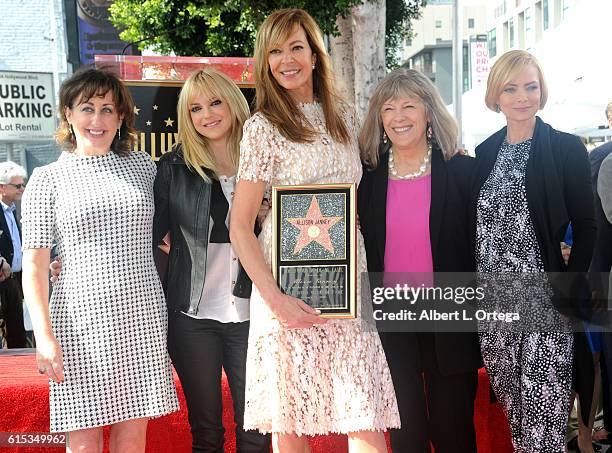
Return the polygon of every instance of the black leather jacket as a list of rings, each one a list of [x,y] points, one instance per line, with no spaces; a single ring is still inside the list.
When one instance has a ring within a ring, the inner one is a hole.
[[[169,311],[183,311],[189,314],[195,314],[200,303],[205,281],[212,183],[204,181],[199,174],[188,168],[179,147],[160,158],[154,186],[155,208],[153,235],[154,246],[162,244],[164,236],[169,232],[171,240],[168,266],[167,285],[167,303]],[[233,292],[236,297],[250,298],[251,283],[245,271],[240,267],[235,287]],[[212,172],[207,172],[211,177]]]

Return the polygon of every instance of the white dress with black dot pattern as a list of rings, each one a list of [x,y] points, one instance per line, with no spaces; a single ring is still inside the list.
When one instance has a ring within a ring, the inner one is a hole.
[[[77,430],[111,424],[131,419],[157,416],[178,410],[178,402],[166,347],[167,317],[165,301],[152,255],[153,183],[156,171],[155,165],[145,153],[136,152],[123,156],[111,152],[102,156],[81,156],[64,152],[57,162],[35,170],[24,194],[22,205],[23,249],[50,248],[55,244],[63,265],[61,274],[52,291],[49,307],[53,331],[62,348],[65,378],[62,384],[50,382],[50,427],[52,432]]]
[[[551,453],[563,452],[571,389],[573,336],[570,332],[529,331],[481,332],[480,337],[482,355],[493,388],[506,413],[510,426],[515,452],[528,453],[542,452]],[[493,169],[480,191],[477,206],[477,244],[476,249],[478,272],[489,274],[530,273],[536,275],[545,271],[533,223],[529,214],[525,186],[525,172],[531,149],[531,139],[517,144],[503,142]],[[549,290],[546,284],[535,284],[525,291],[523,285],[513,285],[505,299],[517,305],[537,305],[538,309],[524,310],[535,315],[542,310],[552,313],[551,319],[559,316],[551,303]]]

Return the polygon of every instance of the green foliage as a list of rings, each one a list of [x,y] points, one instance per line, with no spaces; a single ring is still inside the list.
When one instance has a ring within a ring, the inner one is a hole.
[[[420,18],[421,14],[421,8],[426,5],[426,0],[386,0],[386,35],[385,39],[386,61],[387,70],[391,70],[396,68],[401,64],[399,52],[403,47],[404,41],[412,36],[411,21]]]
[[[293,7],[305,9],[314,17],[324,33],[337,35],[335,22],[337,15],[349,15],[351,7],[361,4],[362,0],[160,0],[115,0],[110,8],[112,23],[123,32],[119,35],[125,42],[137,42],[140,49],[151,47],[163,54],[173,53],[184,56],[252,56],[256,31],[259,25],[270,12],[278,8]],[[425,0],[387,0],[386,31],[387,66],[392,67],[397,65],[397,50],[408,36],[410,20],[419,16],[419,9]]]
[[[139,41],[138,48],[150,47],[163,54],[173,53],[185,56],[243,56],[251,54],[256,30],[256,26],[252,19],[254,15],[251,9],[238,0],[221,1],[211,0],[116,0],[110,7],[112,23],[119,29],[125,30],[120,34],[121,39],[128,42]]]

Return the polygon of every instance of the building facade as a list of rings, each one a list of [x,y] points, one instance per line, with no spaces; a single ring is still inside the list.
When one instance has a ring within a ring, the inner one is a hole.
[[[413,37],[407,41],[402,55],[405,66],[419,70],[426,74],[436,86],[447,104],[452,103],[452,50],[453,28],[453,14],[454,0],[428,0],[427,6],[423,9],[421,19],[412,23]],[[487,10],[484,2],[471,0],[463,2],[464,57],[463,61],[464,71],[464,92],[470,87],[468,42],[478,36],[485,36],[487,29],[486,16]]]
[[[34,72],[53,73],[54,94],[58,92],[60,83],[68,76],[67,52],[63,0],[2,0],[2,19],[0,23],[0,40],[3,44],[0,48],[0,71]],[[0,161],[13,160],[29,170],[43,163],[54,160],[60,152],[53,142],[0,142]]]
[[[539,115],[555,128],[580,135],[581,131],[597,129],[606,123],[604,111],[606,104],[612,100],[612,84],[610,80],[612,61],[609,57],[609,29],[612,16],[612,0],[497,0],[487,2],[487,34],[488,52],[491,66],[504,52],[514,49],[524,49],[535,55],[542,67],[549,90],[548,102]],[[484,106],[484,85],[468,90],[463,97],[463,118],[464,142],[470,149],[504,124],[503,115],[493,113]]]

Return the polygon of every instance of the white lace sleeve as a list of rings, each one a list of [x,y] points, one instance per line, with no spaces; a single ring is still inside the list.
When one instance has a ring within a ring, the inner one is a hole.
[[[54,242],[55,220],[55,189],[46,168],[36,168],[33,172],[23,196],[22,203],[22,249],[47,248],[51,248]]]
[[[274,156],[274,152],[278,145],[274,137],[273,126],[260,114],[256,114],[245,123],[243,131],[243,135],[240,146],[240,160],[237,181],[241,180],[254,181],[263,181],[270,183],[273,176]]]

